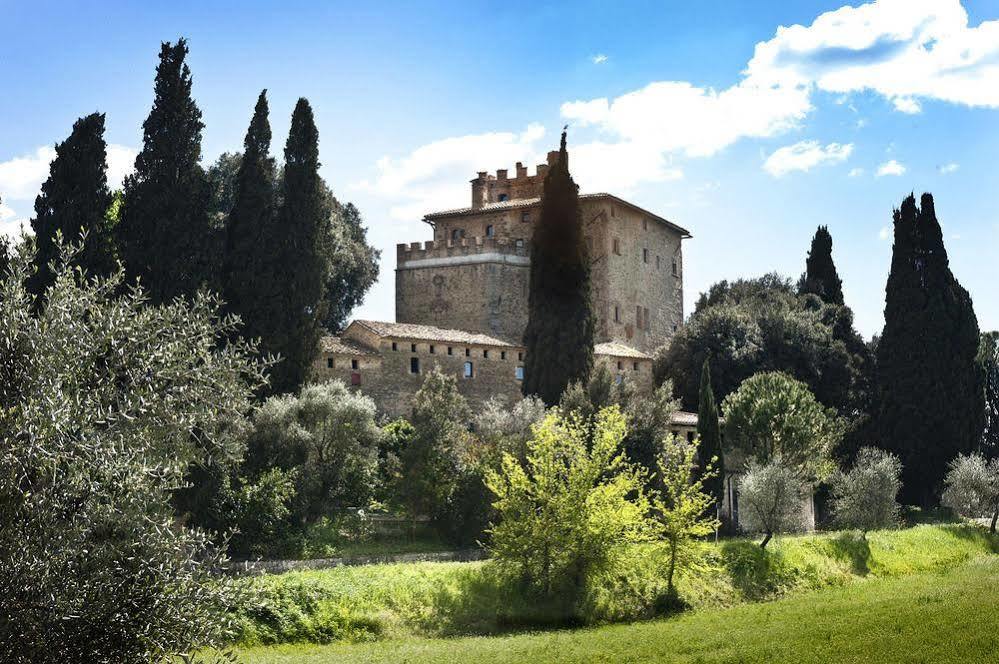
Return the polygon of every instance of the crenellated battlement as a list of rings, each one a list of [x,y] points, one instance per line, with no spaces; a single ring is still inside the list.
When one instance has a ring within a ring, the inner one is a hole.
[[[477,209],[486,204],[508,200],[535,198],[541,195],[544,179],[550,167],[554,165],[558,158],[558,151],[552,151],[547,154],[547,163],[538,165],[534,175],[528,175],[528,169],[521,162],[517,162],[514,177],[510,178],[508,169],[498,169],[495,175],[490,174],[486,171],[477,172],[477,177],[471,181],[472,207]]]
[[[397,244],[397,266],[400,267],[409,262],[427,259],[433,259],[498,253],[503,255],[528,257],[529,249],[526,243],[518,244],[510,240],[498,238],[466,237],[457,242],[439,243],[432,241]]]

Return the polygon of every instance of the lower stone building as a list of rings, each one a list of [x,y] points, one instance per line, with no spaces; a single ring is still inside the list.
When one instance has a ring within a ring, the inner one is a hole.
[[[393,417],[409,414],[413,396],[422,384],[425,373],[437,367],[456,376],[459,390],[474,410],[496,395],[511,400],[520,399],[525,347],[486,334],[417,324],[364,320],[355,320],[337,337],[325,337],[322,341],[321,352],[314,365],[314,380],[341,380],[371,397],[382,414]],[[605,365],[618,381],[632,381],[639,389],[652,386],[652,357],[622,343],[608,342],[594,346],[595,365]]]

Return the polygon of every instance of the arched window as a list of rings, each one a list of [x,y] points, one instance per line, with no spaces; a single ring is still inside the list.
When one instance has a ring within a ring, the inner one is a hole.
[[[485,234],[487,238],[492,238],[495,236],[495,232],[494,227],[493,225],[487,225],[485,230]]]

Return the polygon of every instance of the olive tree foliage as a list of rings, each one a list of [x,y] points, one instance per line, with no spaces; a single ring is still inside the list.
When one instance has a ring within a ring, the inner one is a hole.
[[[706,491],[705,484],[714,478],[716,472],[712,466],[718,459],[705,460],[699,473],[697,458],[697,443],[689,443],[674,435],[670,435],[664,440],[662,453],[659,462],[660,491],[653,503],[660,525],[660,533],[669,546],[669,561],[667,575],[667,594],[675,597],[674,575],[678,564],[682,566],[694,539],[712,533],[721,523],[709,515],[716,500]]]
[[[602,410],[590,424],[576,414],[553,409],[534,430],[534,435],[528,443],[526,464],[522,464],[512,455],[504,454],[501,470],[488,470],[484,481],[494,495],[499,520],[492,528],[491,554],[499,564],[513,571],[530,587],[546,596],[563,593],[569,596],[581,589],[589,575],[609,566],[627,545],[649,539],[655,528],[649,500],[644,494],[642,473],[627,462],[621,448],[627,425],[617,405]]]
[[[897,497],[901,487],[902,464],[895,454],[874,448],[862,448],[859,452],[854,465],[851,469],[834,473],[831,478],[832,498],[831,508],[834,521],[839,527],[858,529],[864,534],[870,530],[894,527],[899,523],[900,507]]]
[[[990,532],[995,532],[999,515],[999,458],[988,459],[977,452],[966,455],[960,455],[951,462],[945,480],[945,488],[942,498],[942,503],[964,516],[972,518],[990,518]]]
[[[764,537],[760,544],[763,549],[775,534],[800,530],[803,526],[802,506],[804,482],[800,474],[778,457],[764,463],[754,459],[749,461],[745,472],[739,480],[740,525],[745,531],[762,533]]]
[[[522,397],[511,406],[505,398],[496,396],[488,400],[473,420],[473,429],[478,438],[489,447],[500,453],[507,452],[522,461],[526,459],[526,445],[532,434],[533,427],[545,417],[546,409],[543,401],[535,396]]]
[[[213,546],[206,534],[176,524],[170,500],[191,466],[214,458],[237,459],[243,451],[235,432],[250,408],[252,392],[263,381],[262,366],[248,359],[254,350],[241,342],[226,343],[235,321],[220,317],[218,300],[201,293],[192,299],[151,307],[140,288],[125,288],[121,272],[93,281],[71,265],[75,252],[64,250],[54,265],[53,280],[36,315],[24,286],[31,257],[23,249],[14,260],[12,278],[5,280],[0,306],[0,577],[0,649],[12,662],[155,662],[225,640],[229,625],[226,613],[234,587],[212,572],[224,563],[222,550]]]
[[[281,395],[268,398],[255,413],[253,430],[249,437],[245,471],[255,477],[276,468],[293,474],[294,494],[291,517],[297,525],[308,525],[323,517],[342,516],[349,508],[365,508],[372,498],[378,467],[379,444],[383,434],[375,421],[376,407],[370,398],[352,391],[340,380],[326,383],[306,385],[297,395]]]
[[[824,478],[832,470],[830,455],[839,439],[842,429],[835,412],[822,406],[804,383],[780,372],[768,372],[754,375],[743,382],[723,403],[726,444],[750,458],[764,464],[778,457],[783,464],[806,479]]]

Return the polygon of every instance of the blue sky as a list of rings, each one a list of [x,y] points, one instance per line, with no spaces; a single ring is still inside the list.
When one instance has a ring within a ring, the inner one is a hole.
[[[75,118],[96,110],[107,112],[112,178],[121,178],[141,143],[141,123],[148,112],[159,41],[188,37],[196,98],[205,115],[205,162],[240,147],[257,93],[269,89],[275,152],[280,154],[296,97],[311,99],[320,129],[323,173],[340,199],[354,201],[364,213],[372,241],[383,250],[382,277],[356,315],[392,319],[395,242],[430,239],[422,213],[468,204],[468,181],[476,171],[535,164],[557,143],[560,127],[568,122],[574,174],[583,191],[611,191],[689,228],[695,237],[685,244],[687,310],[699,292],[717,280],[777,271],[797,278],[815,226],[826,223],[834,236],[834,255],[859,327],[866,336],[880,331],[890,248],[891,211],[909,191],[934,193],[953,269],[972,296],[982,329],[999,329],[995,258],[999,247],[999,170],[999,0],[899,0],[866,4],[837,1],[476,3],[206,2],[136,3],[0,2],[0,227],[11,233],[28,216],[55,142],[65,139]]]

